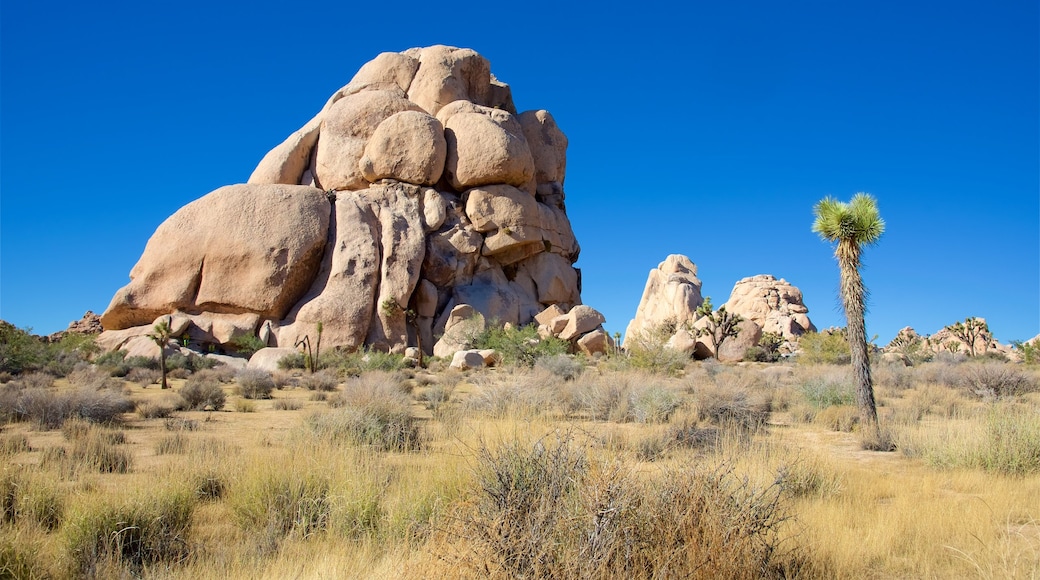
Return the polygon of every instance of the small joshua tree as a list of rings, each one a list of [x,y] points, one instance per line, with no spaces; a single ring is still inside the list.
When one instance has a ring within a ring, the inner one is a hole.
[[[986,339],[988,338],[989,332],[988,324],[984,320],[974,317],[968,317],[962,322],[958,322],[945,328],[953,335],[965,343],[970,357],[976,356],[976,341],[981,338],[984,338],[983,347],[984,352],[987,348]]]
[[[161,377],[161,389],[168,389],[166,357],[166,347],[172,335],[169,318],[167,317],[154,325],[153,332],[146,336],[158,345],[160,352],[159,360]]]
[[[305,335],[295,343],[294,347],[302,347],[304,358],[304,364],[308,372],[313,374],[317,368],[317,363],[320,352],[321,338],[323,330],[323,322],[318,322],[316,327],[317,331],[317,337],[316,346],[312,352],[312,347],[309,335]]]
[[[713,312],[710,297],[706,297],[701,305],[697,310],[698,314],[706,319],[706,326],[698,330],[698,336],[707,336],[712,344],[716,359],[719,359],[719,349],[726,339],[737,336],[740,331],[739,324],[745,320],[739,315],[728,312],[724,306]]]

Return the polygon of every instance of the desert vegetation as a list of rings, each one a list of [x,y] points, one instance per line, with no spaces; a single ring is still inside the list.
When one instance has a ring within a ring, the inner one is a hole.
[[[162,389],[153,363],[49,346],[0,378],[0,576],[23,578],[431,577],[452,578],[689,578],[1036,577],[1040,570],[1040,370],[1031,365],[974,357],[938,356],[910,367],[874,360],[871,370],[880,424],[896,450],[872,452],[875,433],[857,411],[857,380],[846,356],[826,362],[841,345],[821,334],[817,357],[772,363],[678,360],[650,338],[629,354],[584,359],[547,347],[539,351],[520,330],[486,337],[511,356],[498,367],[460,372],[433,358],[426,369],[409,369],[394,354],[315,352],[313,374],[291,361],[279,372],[239,371],[169,358],[169,389]]]

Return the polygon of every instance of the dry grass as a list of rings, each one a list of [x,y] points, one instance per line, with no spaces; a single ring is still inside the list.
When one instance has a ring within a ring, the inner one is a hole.
[[[864,451],[843,394],[843,367],[767,365],[690,365],[684,378],[590,366],[571,381],[544,369],[403,375],[367,372],[332,391],[283,388],[249,412],[190,410],[175,394],[186,382],[175,378],[172,392],[134,383],[94,392],[134,400],[138,413],[121,412],[107,427],[66,414],[58,431],[30,421],[6,423],[0,436],[0,567],[17,577],[273,578],[294,577],[416,578],[501,577],[627,577],[952,578],[1028,578],[1040,575],[1040,399],[1028,391],[991,402],[967,390],[961,378],[975,363],[941,362],[879,372],[879,412],[900,448],[897,453]],[[384,415],[410,427],[404,430],[359,429],[373,437],[338,437],[344,425],[377,425]],[[422,441],[419,452],[381,443],[413,428]],[[51,387],[35,387],[54,401],[82,392],[61,378]],[[0,389],[16,400],[28,389],[14,380]],[[320,429],[315,424],[340,412],[363,418],[353,422],[338,417]],[[210,375],[222,393],[235,388]],[[329,402],[310,400],[314,393],[327,393]],[[1031,380],[1035,371],[1011,367]]]

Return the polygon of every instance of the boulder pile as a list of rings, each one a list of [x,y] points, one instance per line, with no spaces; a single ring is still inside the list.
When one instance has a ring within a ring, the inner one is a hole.
[[[157,318],[170,316],[187,343],[221,347],[254,336],[267,346],[291,348],[305,336],[315,340],[319,323],[324,346],[354,349],[364,346],[398,353],[414,345],[431,354],[457,308],[465,305],[489,323],[524,325],[551,306],[566,314],[581,302],[579,271],[572,266],[580,253],[564,204],[567,139],[547,110],[516,111],[509,86],[495,78],[486,59],[472,50],[441,46],[381,54],[360,68],[350,83],[332,95],[318,114],[264,157],[245,184],[225,186],[186,205],[158,227],[130,274],[130,283],[116,293],[102,317],[104,346],[115,349],[150,331]]]
[[[758,275],[742,279],[736,283],[727,302],[723,306],[727,312],[743,317],[737,336],[723,340],[718,353],[703,332],[709,320],[697,311],[704,302],[701,292],[702,284],[697,275],[697,267],[687,256],[671,255],[655,269],[651,270],[636,314],[626,331],[624,348],[633,348],[642,341],[663,341],[665,345],[700,359],[714,357],[723,360],[741,360],[747,349],[758,344],[764,332],[775,333],[786,342],[780,347],[789,351],[803,333],[817,330],[807,316],[808,308],[803,304],[801,291],[787,282],[770,275]]]

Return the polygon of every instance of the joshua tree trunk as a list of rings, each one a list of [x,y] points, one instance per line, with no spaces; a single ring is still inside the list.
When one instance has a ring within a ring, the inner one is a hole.
[[[169,388],[167,380],[166,351],[164,344],[159,344],[160,352],[159,363],[161,375],[161,389],[167,389]]]
[[[852,367],[856,384],[857,402],[861,423],[866,427],[878,430],[879,424],[873,390],[870,363],[865,330],[865,289],[859,269],[861,248],[856,242],[841,240],[836,251],[840,268],[841,294],[847,321],[847,334],[850,350]]]

